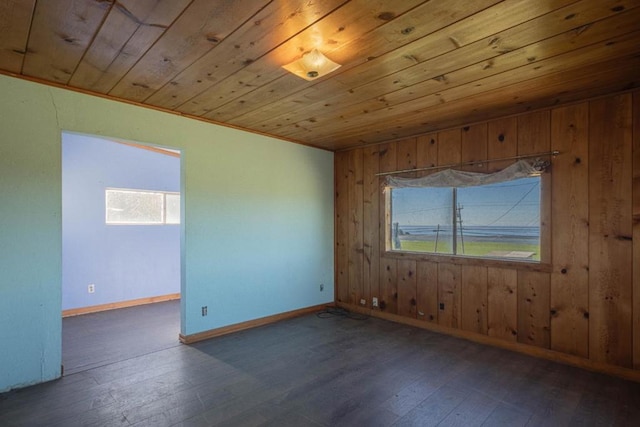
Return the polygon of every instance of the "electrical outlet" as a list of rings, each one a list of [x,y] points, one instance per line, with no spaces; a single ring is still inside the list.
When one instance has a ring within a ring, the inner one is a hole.
[[[372,300],[372,305],[373,307],[377,307],[379,306],[378,302],[378,298],[377,297],[373,297]]]
[[[320,284],[320,286],[319,286],[321,293],[324,289],[324,284]]]
[[[202,306],[201,313],[202,311],[202,317],[207,316],[208,312],[208,307],[206,306]]]
[[[88,287],[88,293],[94,293],[95,291],[95,284],[89,284]]]
[[[361,299],[360,302],[360,303],[362,306],[366,306],[366,301],[365,299]]]

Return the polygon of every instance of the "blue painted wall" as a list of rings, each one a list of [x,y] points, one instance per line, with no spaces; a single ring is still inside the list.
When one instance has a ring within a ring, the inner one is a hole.
[[[62,217],[63,221],[62,290],[62,310],[176,293],[180,293],[180,225],[105,225],[105,187],[111,187],[180,192],[180,158],[174,157],[113,142],[100,138],[65,132],[62,136]],[[88,293],[87,288],[90,283],[95,284],[95,293]]]
[[[0,258],[0,343],[0,391],[57,378],[60,374],[61,350],[62,203],[61,134],[62,130],[179,148],[182,154],[182,197],[184,222],[181,226],[182,252],[181,275],[182,333],[191,334],[239,322],[333,301],[333,153],[236,130],[0,75]],[[208,305],[209,316],[202,317],[200,307]],[[324,293],[319,290],[319,283],[325,284]]]

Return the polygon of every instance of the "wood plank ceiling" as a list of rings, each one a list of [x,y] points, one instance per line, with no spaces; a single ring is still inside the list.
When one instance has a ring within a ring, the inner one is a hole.
[[[0,0],[0,71],[125,100],[333,150],[409,136],[640,86],[640,0],[629,0],[272,0]],[[286,72],[282,67],[315,47],[343,66],[328,76],[309,82]]]

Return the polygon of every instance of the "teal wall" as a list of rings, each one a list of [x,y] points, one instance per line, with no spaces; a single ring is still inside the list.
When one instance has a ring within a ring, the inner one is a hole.
[[[191,334],[248,320],[333,301],[333,157],[332,153],[253,134],[4,76],[0,76],[0,267],[0,367],[0,391],[49,380],[59,376],[61,357],[61,130],[67,130],[182,149],[183,240],[182,247],[182,334]],[[201,317],[201,307],[207,305],[209,316]],[[321,283],[325,285],[324,292],[318,291]]]

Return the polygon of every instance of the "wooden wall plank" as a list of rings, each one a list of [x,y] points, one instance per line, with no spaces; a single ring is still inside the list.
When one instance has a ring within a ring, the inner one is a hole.
[[[336,233],[335,238],[336,252],[335,259],[336,301],[345,303],[348,302],[349,285],[349,254],[348,250],[349,236],[348,212],[349,208],[349,193],[348,189],[349,171],[348,152],[340,152],[335,154],[334,160],[335,164],[336,187],[335,200],[336,224]]]
[[[415,318],[417,317],[417,313],[416,308],[417,304],[416,295],[417,284],[416,265],[416,261],[412,260],[399,260],[397,264],[398,270],[398,314],[403,316]]]
[[[463,163],[483,161],[488,158],[488,130],[487,123],[481,123],[475,125],[462,127],[461,136],[461,162]],[[488,170],[488,166],[486,162],[481,162],[471,166],[467,166],[462,169],[475,172],[485,172]]]
[[[488,302],[487,267],[463,265],[461,268],[461,329],[487,335],[488,325],[487,308]]]
[[[492,159],[509,158],[517,155],[517,149],[518,145],[517,140],[517,124],[518,122],[516,117],[511,117],[491,121],[487,123],[488,143],[488,158]],[[488,172],[494,172],[500,170],[510,165],[513,161],[502,161],[498,162],[491,162],[488,166]]]
[[[91,42],[100,24],[113,5],[109,2],[61,0],[57,1],[45,1],[37,2],[34,13],[28,47],[28,53],[25,58],[23,68],[23,73],[28,76],[35,77],[64,84],[68,82],[87,48]]]
[[[397,263],[396,259],[384,256],[386,245],[386,233],[389,226],[389,218],[387,217],[385,197],[381,197],[379,216],[381,225],[379,233],[380,237],[380,249],[382,256],[380,260],[380,309],[390,313],[397,313]],[[397,145],[393,143],[379,145],[379,164],[380,172],[388,172],[396,170],[397,164]]]
[[[588,314],[589,276],[589,260],[588,245],[589,233],[588,166],[589,162],[588,143],[588,102],[559,108],[552,111],[551,126],[552,149],[563,153],[553,160],[552,181],[552,214],[554,229],[552,245],[551,304],[551,349],[587,358],[588,354],[589,328]]]
[[[417,319],[429,322],[438,322],[438,264],[433,262],[421,261],[416,265],[417,281]]]
[[[442,326],[453,328],[460,328],[461,308],[461,266],[448,263],[438,263],[438,302],[439,306],[438,323]]]
[[[526,344],[549,348],[550,342],[550,275],[546,273],[518,271],[518,341]]]
[[[632,187],[631,94],[625,94],[590,102],[589,139],[589,221],[590,225],[589,254],[590,285],[589,298],[590,327],[589,356],[592,360],[628,367],[632,366],[632,268],[632,234],[631,201]]]
[[[396,142],[396,170],[400,170],[415,169],[417,160],[417,142],[416,138],[411,138]],[[406,176],[412,176],[410,175],[403,175]]]
[[[487,273],[487,278],[488,298],[487,302],[488,324],[488,335],[494,337],[513,342],[517,341],[518,329],[518,321],[517,310],[518,300],[517,293],[518,289],[517,282],[517,270],[489,267]]]
[[[22,1],[5,1],[0,4],[0,69],[15,73],[21,73],[24,58],[27,51],[27,46],[29,31],[35,4],[35,0],[26,0]]]
[[[390,313],[395,314],[398,312],[398,296],[397,283],[398,281],[397,260],[392,258],[384,257],[380,261],[380,268],[381,272],[380,283],[380,293],[379,306],[380,310]]]
[[[438,148],[438,166],[445,166],[455,164],[459,164],[461,161],[461,129],[453,129],[451,130],[443,131],[438,133],[438,138],[437,142]]]
[[[349,172],[348,179],[348,210],[349,256],[348,266],[349,282],[349,288],[348,303],[353,304],[367,305],[361,303],[364,294],[363,285],[364,253],[363,244],[363,149],[348,151]]]
[[[438,159],[438,136],[435,132],[434,134],[424,135],[417,137],[417,143],[416,166],[418,168],[427,168],[436,166]],[[421,176],[431,172],[430,171],[420,172]]]
[[[633,206],[632,210],[633,220],[633,308],[633,364],[635,369],[640,369],[640,91],[633,94],[633,186]]]
[[[545,110],[518,116],[518,124],[517,155],[523,155],[535,154],[549,151],[551,146],[550,111]]]
[[[380,223],[379,219],[381,194],[381,187],[380,178],[375,175],[379,172],[379,146],[365,147],[363,153],[363,239],[364,259],[363,286],[364,292],[363,296],[371,308],[372,297],[379,297],[380,293],[380,273],[379,269],[380,253]]]

